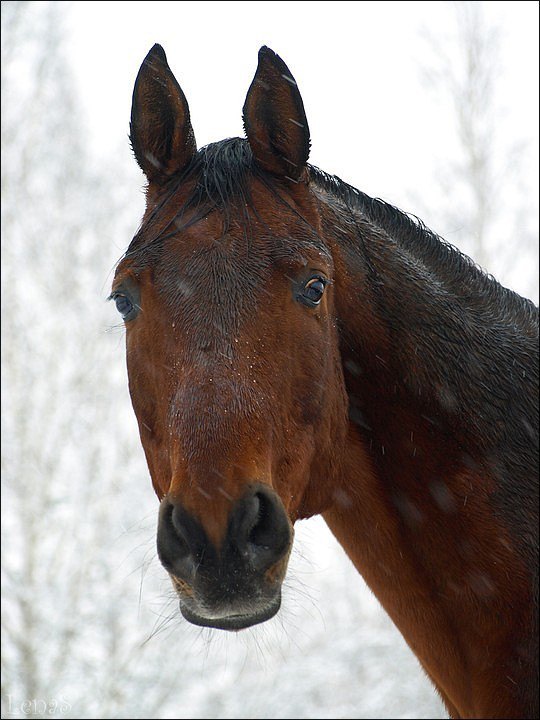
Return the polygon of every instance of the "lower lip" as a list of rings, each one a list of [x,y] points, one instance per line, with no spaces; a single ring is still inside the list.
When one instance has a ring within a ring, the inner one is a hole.
[[[279,595],[275,601],[262,611],[254,614],[231,615],[224,617],[204,617],[193,612],[181,604],[181,612],[185,619],[194,625],[216,629],[232,631],[237,631],[248,628],[266,621],[273,617],[279,610],[281,603],[281,599]]]

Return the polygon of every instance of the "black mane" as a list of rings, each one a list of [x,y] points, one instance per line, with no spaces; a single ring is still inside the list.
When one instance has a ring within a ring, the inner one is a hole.
[[[460,293],[480,294],[486,301],[495,300],[502,304],[508,312],[520,316],[525,322],[538,321],[538,309],[533,302],[504,287],[491,275],[486,272],[469,257],[428,228],[419,217],[405,212],[378,198],[373,198],[353,187],[336,176],[331,175],[310,165],[310,179],[321,189],[340,202],[352,213],[357,212],[396,241],[403,248],[420,260],[431,270],[435,272]]]

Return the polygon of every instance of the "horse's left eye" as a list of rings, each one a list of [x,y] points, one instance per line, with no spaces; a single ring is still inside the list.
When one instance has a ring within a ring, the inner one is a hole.
[[[307,300],[310,305],[318,305],[322,298],[326,285],[325,281],[319,277],[312,277],[305,285],[302,292],[302,299]]]

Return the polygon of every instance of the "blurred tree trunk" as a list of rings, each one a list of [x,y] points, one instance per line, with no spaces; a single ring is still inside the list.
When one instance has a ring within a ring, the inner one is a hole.
[[[445,3],[454,25],[446,41],[426,30],[425,37],[428,52],[424,55],[422,75],[425,86],[433,95],[443,101],[441,107],[448,107],[456,138],[447,138],[439,144],[447,153],[439,167],[434,185],[438,192],[439,218],[432,225],[443,230],[442,235],[503,283],[538,301],[538,242],[537,199],[528,185],[527,178],[534,170],[528,164],[528,141],[535,129],[523,117],[523,136],[521,140],[504,135],[505,100],[500,89],[502,71],[500,49],[504,30],[486,22],[482,2],[464,2]],[[438,212],[431,207],[425,211],[436,218]]]

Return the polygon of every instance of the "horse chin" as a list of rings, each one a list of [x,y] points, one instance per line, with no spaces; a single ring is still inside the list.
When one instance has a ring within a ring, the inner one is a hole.
[[[262,608],[255,611],[238,614],[233,613],[216,615],[204,615],[197,612],[183,604],[180,605],[180,609],[183,616],[189,623],[199,626],[222,630],[239,631],[264,622],[272,618],[279,611],[281,604],[281,592],[267,605]]]

